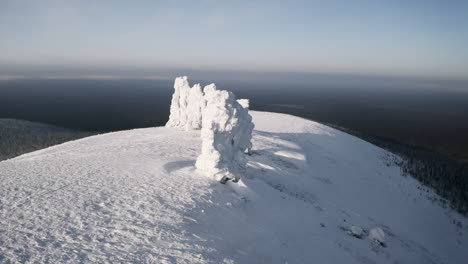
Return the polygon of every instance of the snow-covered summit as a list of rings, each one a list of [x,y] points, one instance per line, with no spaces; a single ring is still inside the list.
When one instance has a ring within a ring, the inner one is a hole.
[[[201,147],[200,131],[164,127],[130,130],[94,136],[23,155],[0,163],[0,262],[81,263],[108,262],[157,263],[463,263],[468,259],[467,220],[456,213],[431,202],[426,196],[436,196],[430,192],[421,193],[419,184],[411,178],[402,176],[398,167],[391,165],[391,154],[366,142],[321,124],[288,115],[251,111],[255,128],[253,135],[253,147],[245,174],[238,183],[222,184],[197,172],[194,166]]]

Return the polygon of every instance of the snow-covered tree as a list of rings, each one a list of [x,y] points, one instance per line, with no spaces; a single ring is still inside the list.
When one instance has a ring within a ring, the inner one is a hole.
[[[236,99],[233,93],[221,90],[217,90],[215,85],[211,84],[204,88],[206,106],[202,113],[203,118],[201,134],[202,140],[202,147],[201,154],[198,158],[196,164],[197,169],[207,174],[215,177],[223,183],[230,179],[237,181],[245,170],[247,160],[244,152],[248,151],[251,147],[251,136],[254,125],[247,109],[242,106]]]

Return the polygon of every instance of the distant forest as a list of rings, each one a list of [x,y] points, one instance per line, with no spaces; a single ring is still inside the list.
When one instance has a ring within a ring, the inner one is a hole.
[[[69,129],[45,124],[32,122],[23,120],[9,119],[0,119],[0,161],[12,158],[20,155],[26,153],[45,148],[72,140],[78,139],[96,134],[91,132]]]

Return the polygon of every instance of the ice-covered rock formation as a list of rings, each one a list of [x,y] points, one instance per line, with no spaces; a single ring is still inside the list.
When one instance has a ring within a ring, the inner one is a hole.
[[[239,136],[240,138],[236,140],[241,143],[241,148],[245,153],[250,154],[250,153],[252,146],[251,140],[252,138],[252,133],[254,126],[252,122],[245,122],[241,124],[240,132],[241,131],[245,131],[242,133],[237,134],[238,138]],[[244,109],[241,111],[245,111],[249,116],[248,112],[249,106],[249,99],[238,99],[237,101]]]
[[[204,94],[206,95],[206,94],[217,90],[217,88],[215,84],[213,82],[212,84],[206,85],[203,90]],[[206,101],[206,98],[205,99]]]
[[[178,127],[187,130],[201,129],[202,145],[201,155],[197,159],[196,166],[199,170],[224,182],[230,179],[237,180],[245,169],[246,162],[245,153],[249,153],[252,146],[251,142],[253,126],[252,119],[248,112],[249,103],[249,99],[242,99],[236,100],[235,95],[230,92],[217,89],[214,83],[204,87],[203,91],[198,83],[191,88],[190,87],[187,76],[185,76],[176,78],[174,85],[174,92],[171,103],[169,120],[166,125],[168,127]]]
[[[166,127],[176,127],[185,128],[185,130],[194,130],[201,129],[202,123],[202,112],[205,107],[206,103],[202,89],[200,84],[195,84],[191,89],[186,75],[182,77],[176,77],[174,85],[174,92],[171,103],[169,120],[166,125]]]
[[[249,99],[238,99],[237,102],[242,106],[247,109],[249,109]]]
[[[187,114],[187,121],[185,125],[186,130],[196,130],[202,128],[202,112],[206,105],[206,101],[205,101],[203,92],[200,84],[195,84],[191,89],[188,97]]]
[[[196,164],[197,169],[224,182],[230,179],[237,181],[245,170],[246,163],[245,152],[251,148],[251,139],[253,127],[252,119],[248,112],[248,109],[242,106],[236,99],[234,94],[230,92],[221,90],[217,90],[215,84],[204,87],[206,106],[202,113],[203,117],[201,134],[202,140],[202,147],[201,154],[198,158]]]
[[[190,92],[190,88],[187,76],[179,77],[175,78],[174,88],[175,90],[171,101],[169,121],[166,123],[166,127],[184,127],[187,122],[187,112],[188,100]]]

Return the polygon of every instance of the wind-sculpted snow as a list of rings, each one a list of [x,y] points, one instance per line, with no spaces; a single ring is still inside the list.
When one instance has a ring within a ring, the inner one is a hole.
[[[220,184],[212,178],[204,177],[194,168],[202,143],[199,130],[184,131],[180,129],[164,127],[130,130],[94,136],[23,155],[0,163],[0,263],[288,263],[465,263],[468,258],[468,222],[466,218],[431,201],[436,195],[430,190],[420,191],[424,187],[412,178],[402,176],[398,167],[389,163],[393,155],[366,142],[323,125],[288,115],[250,111],[255,125],[251,155],[247,155],[246,175],[237,183]],[[375,228],[381,229],[385,241],[383,246],[372,233]]]
[[[202,113],[203,117],[203,123],[201,133],[202,142],[201,155],[197,158],[196,166],[199,170],[222,181],[233,178],[236,182],[245,171],[247,162],[245,152],[251,149],[251,138],[253,127],[252,119],[248,112],[249,111],[238,103],[233,93],[226,91],[216,90],[214,84],[205,89],[205,94],[206,106]]]

